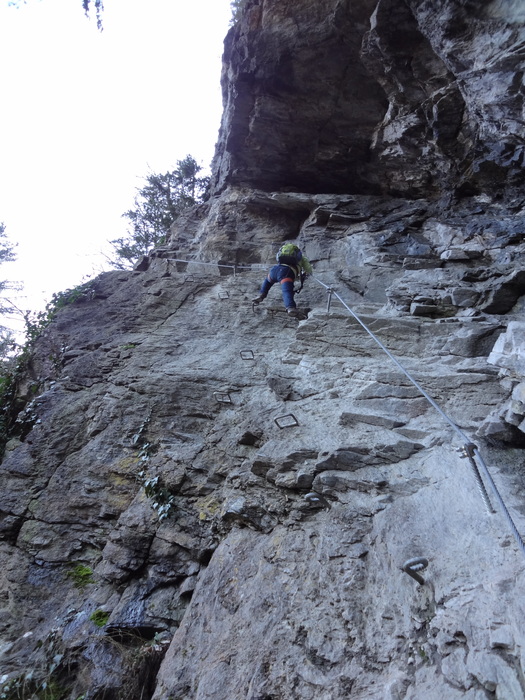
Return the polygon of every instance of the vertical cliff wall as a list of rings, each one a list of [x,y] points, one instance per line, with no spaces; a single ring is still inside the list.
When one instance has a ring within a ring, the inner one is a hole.
[[[411,196],[439,195],[442,191],[475,194],[487,188],[493,193],[523,184],[523,100],[522,51],[524,11],[520,2],[494,0],[481,3],[464,1],[379,0],[339,1],[274,2],[249,0],[241,23],[230,32],[225,44],[223,90],[225,107],[216,158],[216,186],[243,185],[272,189],[291,188],[306,192],[393,193]]]
[[[523,9],[514,2],[381,2],[248,0],[241,21],[226,38],[223,77],[225,108],[215,160],[212,198],[175,223],[171,241],[131,271],[102,274],[44,330],[18,388],[18,412],[1,466],[0,517],[0,666],[2,694],[9,698],[204,700],[519,699],[525,697],[523,615],[525,561],[520,536],[525,534],[523,459],[525,408],[523,294],[525,290],[523,167]],[[309,317],[298,323],[283,312],[278,288],[260,308],[250,304],[281,240],[297,240],[316,268],[297,300]],[[488,498],[483,499],[470,460],[471,442],[487,464],[511,522],[481,469]],[[449,424],[339,300],[343,300],[453,422]],[[328,307],[326,286],[338,293]]]

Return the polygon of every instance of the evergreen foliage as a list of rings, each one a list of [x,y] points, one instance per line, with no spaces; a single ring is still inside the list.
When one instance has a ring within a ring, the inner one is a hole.
[[[84,11],[87,17],[89,17],[91,8],[94,7],[95,11],[95,15],[97,24],[97,27],[101,32],[103,28],[102,21],[102,14],[104,9],[103,0],[81,0]],[[26,4],[26,0],[8,0],[8,6],[18,7],[22,4]]]
[[[6,232],[6,227],[4,223],[0,223],[0,264],[4,262],[16,260],[16,256],[14,252],[15,245],[11,244],[8,240]]]
[[[94,4],[97,27],[102,32],[102,13],[104,8],[103,4],[103,0],[82,0],[83,9],[87,17],[89,16],[90,10]]]
[[[137,190],[133,208],[121,215],[128,220],[130,225],[127,236],[109,241],[114,250],[114,257],[109,259],[110,263],[120,270],[132,267],[141,257],[166,240],[172,223],[187,208],[204,200],[209,181],[208,177],[198,177],[202,169],[190,154],[182,160],[177,161],[177,166],[174,170],[161,174],[152,173],[145,178],[146,182],[145,186]]]
[[[247,0],[231,0],[230,5],[232,13],[232,16],[230,21],[230,25],[233,26],[237,24],[240,20],[244,9],[247,3]]]
[[[12,244],[8,239],[5,224],[0,222],[0,265],[6,262],[13,261],[16,259],[16,255],[14,251],[16,244]],[[13,306],[5,297],[5,292],[9,290],[19,289],[18,285],[8,281],[0,280],[0,314],[4,315],[13,311]],[[4,331],[6,329],[0,326],[0,331]]]
[[[0,399],[10,382],[10,377],[16,363],[15,354],[18,348],[16,340],[13,334],[7,327],[0,325]],[[15,260],[16,256],[14,252],[15,245],[9,242],[6,232],[6,227],[4,223],[0,223],[0,264]],[[0,280],[0,314],[4,315],[9,314],[13,314],[13,305],[5,296],[5,292],[9,290],[18,289],[19,286],[11,282]],[[0,433],[2,424],[1,409],[0,411]]]

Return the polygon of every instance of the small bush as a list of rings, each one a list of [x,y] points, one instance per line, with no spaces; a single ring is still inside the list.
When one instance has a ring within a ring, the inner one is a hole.
[[[0,687],[0,700],[63,700],[68,695],[68,691],[63,682],[67,666],[62,641],[57,635],[58,629],[53,629],[46,638],[37,641],[36,648],[42,650],[43,656],[33,667],[30,671],[11,678]]]
[[[175,499],[173,494],[163,485],[158,476],[154,477],[145,478],[143,482],[144,490],[147,497],[153,500],[152,506],[157,511],[160,521],[161,521],[168,517],[175,508]]]
[[[107,623],[111,613],[98,609],[90,615],[90,620],[98,627],[104,627]]]
[[[68,691],[59,684],[59,683],[51,679],[47,679],[40,682],[35,681],[26,675],[10,679],[12,680],[0,687],[0,700],[31,700],[35,699],[42,700],[63,700]]]
[[[51,300],[46,306],[44,311],[32,314],[28,313],[25,317],[26,329],[26,336],[29,345],[36,340],[56,316],[59,310],[74,303],[90,301],[94,298],[95,292],[92,280],[54,294]]]
[[[22,411],[30,402],[30,397],[19,395],[19,387],[25,378],[32,356],[36,340],[55,317],[59,310],[70,304],[89,301],[94,298],[95,290],[92,282],[87,282],[73,288],[54,294],[51,301],[42,312],[24,314],[26,341],[23,346],[18,346],[10,341],[9,337],[2,337],[0,328],[0,357],[3,351],[4,358],[0,365],[0,459],[2,458],[6,444],[11,437],[20,436],[22,440],[37,420],[31,411]],[[49,357],[57,372],[61,369],[62,361],[60,355],[55,355]],[[31,387],[30,392],[33,396],[39,392],[38,382]]]
[[[81,589],[85,588],[89,584],[94,583],[92,576],[93,572],[91,568],[81,564],[79,564],[67,572],[67,576],[72,580],[74,584],[77,588]]]

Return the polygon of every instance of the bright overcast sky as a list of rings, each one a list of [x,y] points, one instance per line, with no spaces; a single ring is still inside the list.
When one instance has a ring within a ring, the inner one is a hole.
[[[135,191],[149,172],[167,172],[189,153],[206,169],[212,158],[221,116],[220,72],[223,43],[231,15],[229,0],[104,0],[103,33],[97,31],[95,18],[85,19],[81,0],[29,0],[18,8],[8,6],[8,0],[0,0],[0,94],[2,99],[0,138],[0,222],[5,222],[10,240],[17,243],[18,262],[2,265],[0,279],[17,279],[24,283],[24,296],[16,299],[23,308],[40,309],[53,293],[79,284],[85,276],[101,270],[105,262],[99,252],[108,248],[106,242],[127,233],[122,213],[133,206]]]

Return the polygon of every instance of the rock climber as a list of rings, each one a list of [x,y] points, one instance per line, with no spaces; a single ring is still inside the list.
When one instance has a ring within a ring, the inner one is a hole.
[[[276,254],[276,259],[278,264],[273,266],[270,270],[267,277],[263,282],[260,289],[259,295],[252,300],[252,303],[257,304],[261,303],[266,297],[273,284],[278,282],[280,283],[284,304],[288,313],[292,316],[299,316],[301,312],[297,308],[294,299],[294,281],[299,277],[303,282],[306,274],[311,274],[313,271],[311,263],[302,253],[300,249],[297,245],[290,243],[284,243]]]

